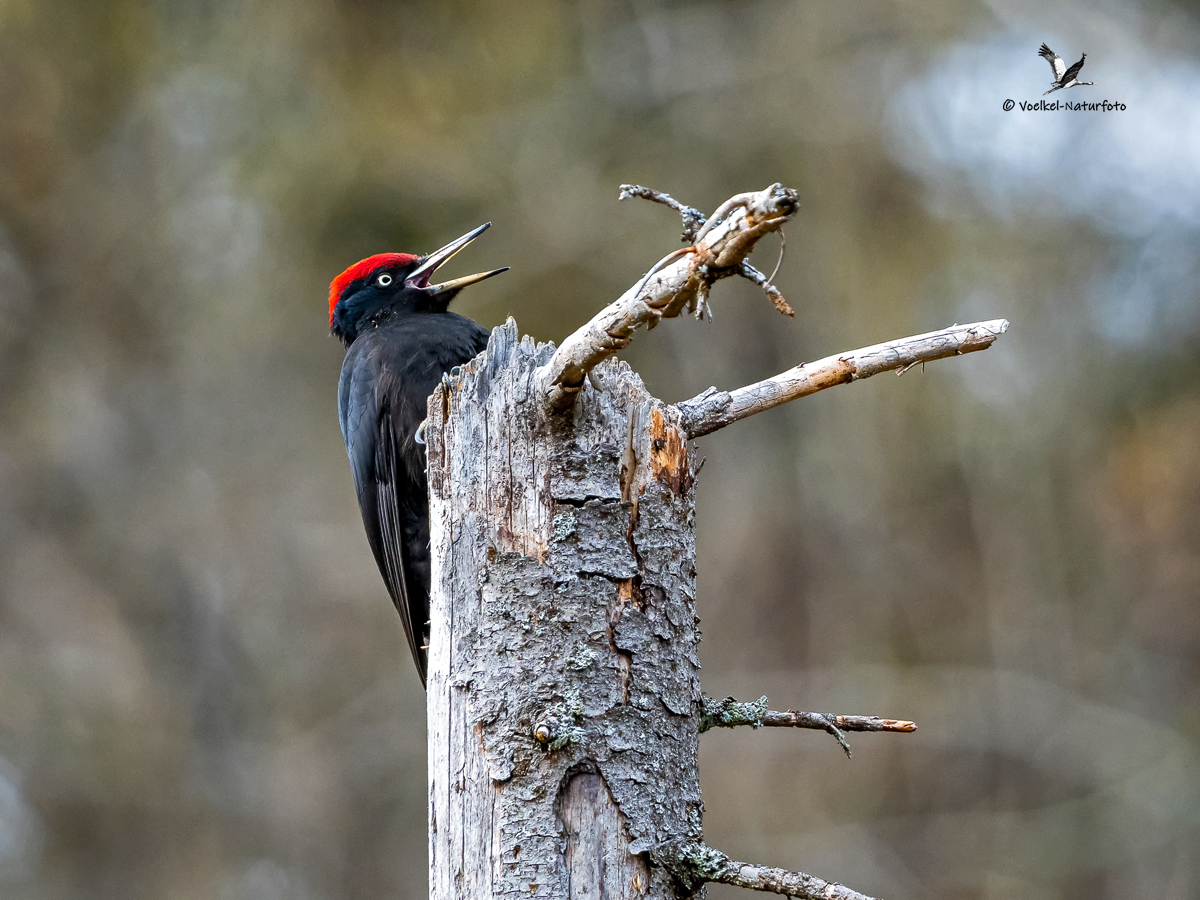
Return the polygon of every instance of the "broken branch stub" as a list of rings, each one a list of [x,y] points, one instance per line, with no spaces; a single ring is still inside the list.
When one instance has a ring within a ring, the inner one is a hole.
[[[747,261],[743,261],[740,274],[757,285],[762,289],[778,312],[789,317],[794,317],[794,311],[777,287],[772,283],[770,279]]]
[[[804,363],[768,379],[728,392],[710,388],[696,397],[676,404],[689,439],[705,435],[752,415],[824,389],[866,378],[884,371],[897,370],[902,374],[916,364],[987,349],[1009,326],[1008,320],[998,319],[965,325],[956,325],[937,331],[899,339],[838,354],[810,363]]]
[[[775,183],[762,191],[737,195],[724,203],[704,225],[693,249],[652,272],[563,341],[549,361],[538,369],[537,379],[552,411],[569,409],[591,370],[604,359],[627,347],[638,326],[653,327],[660,319],[673,317],[702,305],[714,281],[740,273],[742,264],[762,235],[779,229],[798,209],[798,199],[795,191]]]

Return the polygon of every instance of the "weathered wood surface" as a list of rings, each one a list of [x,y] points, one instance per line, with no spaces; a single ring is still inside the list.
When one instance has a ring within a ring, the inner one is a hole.
[[[520,339],[513,320],[494,331],[486,352],[453,376],[432,396],[427,427],[433,578],[428,694],[431,897],[444,900],[520,897],[675,898],[691,895],[655,863],[655,848],[701,840],[697,760],[700,693],[696,647],[693,463],[676,410],[651,397],[627,365],[610,359],[599,365],[604,393],[586,385],[565,417],[550,414],[536,372],[549,361],[554,348]]]

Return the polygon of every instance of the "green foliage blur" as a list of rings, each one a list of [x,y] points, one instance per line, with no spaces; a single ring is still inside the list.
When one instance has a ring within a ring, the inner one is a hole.
[[[493,327],[510,315],[538,340],[560,340],[678,244],[678,216],[662,206],[616,199],[620,182],[644,183],[708,211],[732,194],[782,181],[802,194],[777,282],[797,313],[785,320],[749,282],[722,281],[713,294],[714,322],[672,321],[637,338],[624,358],[667,400],[746,383],[833,352],[975,319],[1008,317],[1013,327],[990,351],[826,392],[703,438],[698,518],[704,686],[711,696],[770,697],[772,706],[916,719],[915,735],[851,735],[853,762],[821,732],[710,731],[701,742],[708,841],[734,857],[803,870],[887,898],[1200,898],[1200,328],[1195,15],[1170,5],[985,2],[600,2],[389,3],[382,0],[0,0],[0,896],[17,900],[334,900],[426,894],[424,696],[362,531],[335,413],[341,347],[327,335],[326,285],[340,270],[374,251],[428,251],[488,219],[495,226],[445,271],[452,276],[508,264],[513,271],[463,293],[455,309]],[[1039,100],[1050,74],[1035,50],[1046,39],[1071,63],[1084,50],[1096,85],[1052,95],[1069,100],[1127,97],[1129,112],[1035,118],[1000,111],[1004,98]],[[778,242],[766,239],[755,259],[769,273]]]

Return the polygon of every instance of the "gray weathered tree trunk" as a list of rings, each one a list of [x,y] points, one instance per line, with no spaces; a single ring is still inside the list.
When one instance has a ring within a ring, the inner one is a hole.
[[[712,701],[701,695],[696,654],[694,460],[687,441],[794,398],[889,370],[907,371],[919,363],[985,349],[1009,326],[1002,320],[959,326],[832,356],[728,393],[713,389],[675,406],[650,397],[639,377],[611,355],[629,343],[635,330],[689,310],[703,315],[710,287],[720,278],[738,274],[760,284],[775,307],[790,316],[790,307],[769,280],[745,261],[756,240],[787,222],[799,206],[794,192],[777,185],[728,199],[710,219],[658,192],[628,184],[621,195],[649,197],[681,210],[688,247],[673,252],[557,349],[521,338],[512,319],[494,331],[485,353],[449,375],[428,402],[427,441],[433,574],[428,679],[431,898],[438,900],[488,900],[500,896],[672,900],[695,896],[709,880],[806,899],[870,900],[846,888],[800,873],[737,862],[702,844],[697,736],[705,728],[753,724],[830,730],[849,753],[842,731],[913,731],[911,721],[767,710],[765,697],[756,702]]]
[[[700,796],[697,767],[699,687],[696,645],[693,464],[675,410],[649,396],[637,375],[615,359],[601,364],[604,391],[584,390],[566,417],[550,414],[534,375],[554,349],[519,340],[514,321],[494,331],[487,352],[433,395],[427,429],[434,578],[428,685],[432,897],[459,900],[514,895],[537,897],[673,898],[687,895],[662,868],[648,864],[653,848],[700,838]]]

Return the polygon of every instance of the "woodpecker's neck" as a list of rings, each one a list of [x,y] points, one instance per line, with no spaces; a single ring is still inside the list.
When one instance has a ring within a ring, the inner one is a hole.
[[[409,316],[446,313],[450,302],[456,292],[448,291],[435,293],[417,289],[406,289],[387,296],[380,296],[377,292],[366,290],[351,295],[338,304],[334,311],[332,333],[338,336],[348,348],[360,334],[378,328],[386,322]]]

